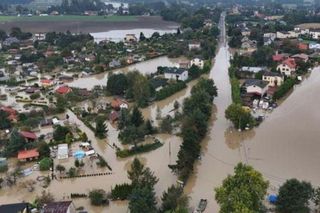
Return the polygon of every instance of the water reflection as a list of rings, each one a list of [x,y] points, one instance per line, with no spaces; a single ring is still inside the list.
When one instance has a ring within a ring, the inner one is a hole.
[[[239,149],[244,141],[252,139],[255,135],[255,131],[254,129],[252,130],[244,131],[240,132],[234,128],[231,127],[227,129],[224,134],[225,138],[225,142],[229,148],[234,150],[234,149]]]

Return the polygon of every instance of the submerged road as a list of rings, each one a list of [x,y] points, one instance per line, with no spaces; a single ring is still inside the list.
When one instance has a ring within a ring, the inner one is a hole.
[[[231,87],[229,81],[228,71],[230,55],[226,43],[224,15],[222,15],[220,23],[221,34],[219,50],[217,54],[215,64],[210,73],[210,77],[214,80],[218,90],[218,96],[214,101],[216,112],[212,121],[208,135],[202,144],[202,159],[195,164],[194,173],[190,178],[185,187],[185,194],[189,195],[191,199],[190,205],[193,207],[197,206],[200,199],[203,198],[208,200],[208,205],[205,212],[218,212],[219,206],[215,200],[214,188],[220,186],[222,182],[229,174],[233,174],[234,167],[237,163],[242,162],[250,165],[263,174],[264,178],[270,182],[269,192],[276,193],[278,189],[287,179],[294,178],[309,181],[315,186],[320,186],[320,180],[319,166],[320,162],[320,145],[319,141],[320,135],[319,129],[320,121],[320,99],[318,98],[320,93],[320,68],[315,68],[312,72],[300,85],[296,85],[292,94],[276,109],[272,113],[268,114],[266,119],[259,127],[249,131],[240,132],[232,130],[230,122],[225,119],[224,114],[225,110],[231,102]]]

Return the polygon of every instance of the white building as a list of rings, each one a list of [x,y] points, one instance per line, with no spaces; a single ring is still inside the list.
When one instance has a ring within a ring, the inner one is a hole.
[[[243,86],[245,87],[248,94],[254,94],[262,96],[267,93],[268,87],[268,82],[262,80],[254,79],[250,79],[246,80]]]
[[[194,65],[200,68],[201,69],[203,69],[204,65],[204,60],[198,57],[195,58],[190,61],[190,66]]]
[[[69,157],[68,152],[69,154],[68,145],[69,144],[59,144],[58,147],[57,157],[59,160],[63,159],[67,159]]]
[[[287,32],[277,32],[276,34],[276,38],[280,39],[293,38],[297,38],[299,35],[300,34],[294,31],[289,31]]]
[[[167,67],[164,71],[164,75],[165,79],[171,79],[175,80],[186,81],[188,78],[188,71],[185,69],[173,67]]]
[[[319,50],[320,48],[320,44],[318,43],[309,43],[309,49],[314,50]]]
[[[38,40],[39,41],[44,41],[46,38],[46,34],[44,33],[35,33],[33,39],[34,41]]]
[[[188,46],[189,50],[197,50],[201,49],[201,46],[200,42],[191,42],[193,43],[189,43]]]
[[[294,59],[290,58],[287,59],[277,66],[277,70],[282,74],[287,76],[291,76],[296,70],[296,64]]]
[[[313,39],[319,39],[320,37],[320,30],[312,30],[308,33],[312,36]]]
[[[266,71],[266,72],[263,73],[262,80],[268,82],[268,86],[274,87],[275,86],[281,86],[284,80],[283,76],[279,73]]]

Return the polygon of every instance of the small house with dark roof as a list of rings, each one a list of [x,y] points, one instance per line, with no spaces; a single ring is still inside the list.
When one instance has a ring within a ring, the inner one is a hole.
[[[72,201],[62,201],[58,202],[53,202],[45,204],[42,211],[40,212],[45,213],[76,213],[76,210],[74,205]]]
[[[266,81],[255,79],[247,79],[243,85],[243,88],[245,88],[248,95],[249,94],[253,94],[261,96],[265,95],[268,89],[268,82]]]
[[[268,84],[270,87],[281,86],[284,80],[284,79],[283,75],[279,74],[281,73],[275,72],[266,71],[263,73],[262,80],[268,82]]]
[[[165,79],[171,79],[175,80],[186,81],[188,78],[188,71],[186,69],[174,67],[167,67],[165,68],[164,69],[164,75]]]
[[[3,213],[31,213],[31,205],[28,203],[14,203],[12,204],[0,204],[0,212]]]

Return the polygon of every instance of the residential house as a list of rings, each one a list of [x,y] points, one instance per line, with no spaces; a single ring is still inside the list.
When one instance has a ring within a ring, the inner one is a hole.
[[[113,123],[119,119],[119,113],[116,111],[112,111],[109,115],[109,120]]]
[[[61,95],[64,95],[69,93],[72,92],[72,88],[69,87],[65,85],[63,86],[62,86],[57,89],[56,90],[55,92]]]
[[[65,75],[61,75],[63,76],[59,76],[59,81],[66,82],[64,83],[69,82],[70,82],[74,80],[75,79],[71,76]]]
[[[251,31],[246,27],[245,28],[241,28],[241,32],[242,36],[250,36]]]
[[[46,38],[46,34],[44,33],[35,33],[33,37],[33,40],[36,41],[44,41]]]
[[[267,69],[265,68],[267,67],[253,67],[243,66],[245,67],[241,67],[238,71],[237,69],[237,75],[241,78],[254,78],[256,74],[261,72]]]
[[[5,111],[8,115],[8,119],[13,122],[16,122],[17,120],[17,113],[18,115],[17,111],[10,107],[8,107],[2,106],[0,109],[0,110]]]
[[[18,157],[17,155],[18,160],[24,162],[29,161],[36,160],[38,159],[40,155],[38,151],[36,150],[38,149],[33,149],[29,150],[23,150],[18,152]]]
[[[285,60],[282,63],[277,66],[277,70],[282,74],[287,76],[291,76],[296,70],[296,65],[297,67],[295,60],[293,58],[289,58]]]
[[[243,85],[243,86],[246,90],[247,94],[253,94],[261,96],[265,95],[268,89],[268,82],[262,80],[254,79],[247,79]]]
[[[0,204],[0,212],[3,213],[31,213],[31,209],[32,209],[30,204],[22,202],[22,203],[5,204]]]
[[[265,33],[263,36],[264,45],[271,45],[272,43],[276,38],[276,33]]]
[[[6,39],[5,39],[2,44],[4,46],[10,46],[15,43],[20,43],[20,40],[15,37],[10,37]]]
[[[193,58],[190,62],[190,66],[193,66],[194,65],[200,68],[201,69],[203,69],[204,65],[204,60],[200,57],[197,57]]]
[[[277,86],[281,86],[284,80],[283,76],[280,73],[276,72],[265,71],[263,74],[262,79],[262,80],[268,82],[268,86],[273,87]]]
[[[176,80],[185,81],[188,79],[188,71],[185,69],[173,67],[166,67],[164,70],[164,78],[167,79],[172,79]]]
[[[72,201],[62,201],[58,202],[54,202],[48,203],[43,206],[43,210],[40,212],[45,213],[76,213],[76,209]]]
[[[190,43],[189,42],[188,47],[190,51],[193,50],[200,50],[201,49],[201,45],[200,42],[194,41]]]
[[[139,41],[138,40],[135,34],[126,34],[125,38],[124,39],[125,42],[131,42],[129,43],[135,42]]]
[[[298,37],[298,33],[294,31],[290,31],[286,32],[277,32],[276,34],[276,38],[281,39],[293,38],[297,38]]]
[[[320,44],[319,43],[311,42],[309,44],[309,49],[312,50],[320,50]]]
[[[119,60],[113,59],[112,60],[109,64],[109,67],[112,68],[120,67],[121,66],[121,62]]]
[[[298,45],[298,49],[302,51],[307,51],[309,49],[309,45],[305,43],[301,43],[301,41]]]
[[[34,142],[37,138],[36,134],[30,131],[20,131],[20,135],[24,138],[26,142]]]
[[[275,62],[280,62],[288,58],[289,55],[287,54],[276,54],[272,56],[272,60]]]
[[[179,66],[179,68],[188,69],[189,68],[190,62],[188,61],[183,61],[179,62],[178,68]]]
[[[127,102],[118,98],[114,98],[116,99],[113,99],[111,103],[111,107],[115,110],[128,109],[129,105]]]
[[[255,50],[257,46],[257,42],[255,40],[251,40],[247,37],[245,37],[240,41],[242,42],[241,47],[243,49],[245,49],[251,52]]]
[[[313,39],[319,39],[320,37],[320,30],[310,30],[309,34],[311,35]]]
[[[295,61],[300,61],[307,62],[309,60],[309,56],[307,54],[301,53],[300,54],[296,54],[291,56],[291,58],[295,59]]]
[[[47,79],[43,79],[41,80],[40,81],[40,86],[45,87],[50,87],[54,85],[54,84],[53,80]]]

